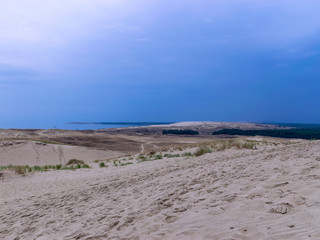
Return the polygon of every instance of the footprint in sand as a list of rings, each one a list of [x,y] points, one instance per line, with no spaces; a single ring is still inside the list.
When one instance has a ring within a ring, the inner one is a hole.
[[[279,204],[278,204],[272,207],[269,212],[272,213],[285,214],[292,210],[293,209],[293,205],[292,205],[288,203],[281,203]]]

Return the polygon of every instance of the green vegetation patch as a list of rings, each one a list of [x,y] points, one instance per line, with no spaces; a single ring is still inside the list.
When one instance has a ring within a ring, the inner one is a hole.
[[[186,157],[190,157],[194,155],[190,152],[185,152],[181,154],[183,155],[181,156]]]
[[[230,129],[225,129],[217,131],[212,133],[212,135],[231,135],[250,136],[264,136],[282,138],[294,138],[305,139],[309,140],[320,139],[320,128],[299,128],[301,129],[295,128],[297,129],[287,129],[265,130],[252,130]]]
[[[107,166],[104,162],[100,162],[99,165],[100,168],[107,167]]]
[[[56,165],[53,165],[37,166],[19,165],[16,165],[0,166],[0,171],[7,170],[15,171],[16,173],[24,175],[24,174],[28,173],[37,172],[41,172],[59,170],[73,170],[83,168],[90,168],[90,166],[86,164],[81,164],[71,165],[66,165],[64,166],[60,164]]]
[[[164,157],[169,158],[180,157],[180,154],[164,154]]]
[[[134,163],[130,162],[127,162],[125,163],[120,163],[120,166],[124,166],[129,165]]]
[[[162,134],[169,134],[184,135],[199,135],[199,132],[197,131],[192,130],[188,129],[184,130],[172,129],[168,129],[170,130],[164,130],[163,129]]]
[[[84,161],[76,159],[70,159],[67,163],[67,165],[78,164],[84,164]]]
[[[211,153],[212,151],[210,148],[205,146],[206,147],[202,147],[197,150],[194,154],[195,156],[199,156],[203,155],[207,153]]]

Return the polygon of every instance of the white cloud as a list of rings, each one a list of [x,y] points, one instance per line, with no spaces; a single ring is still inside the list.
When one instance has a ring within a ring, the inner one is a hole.
[[[131,15],[130,10],[134,11],[134,4],[128,4],[128,1],[118,0],[59,0],[51,1],[31,0],[27,1],[21,0],[12,0],[0,2],[0,48],[1,54],[0,64],[5,64],[17,67],[27,67],[39,70],[53,70],[64,61],[67,53],[71,51],[76,51],[77,45],[95,37],[113,30],[132,31],[139,31],[139,26],[121,23],[121,18],[126,15]],[[104,25],[103,33],[96,29]]]

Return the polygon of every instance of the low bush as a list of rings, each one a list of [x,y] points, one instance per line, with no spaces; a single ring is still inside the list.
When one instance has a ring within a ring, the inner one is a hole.
[[[154,159],[157,160],[164,158],[161,156],[163,155],[158,154],[160,155],[156,155]]]
[[[56,170],[59,170],[63,167],[61,166],[63,165],[59,164],[55,166]]]
[[[190,157],[194,155],[190,152],[185,152],[181,154],[183,155],[181,156],[185,157],[189,157],[190,155]]]
[[[207,153],[211,153],[212,151],[210,148],[206,147],[202,147],[198,149],[194,154],[195,156],[199,156],[203,155]]]
[[[84,164],[84,161],[76,159],[70,159],[67,163],[67,165],[78,164]]]
[[[180,157],[180,154],[164,154],[164,158],[165,157],[169,158]]]

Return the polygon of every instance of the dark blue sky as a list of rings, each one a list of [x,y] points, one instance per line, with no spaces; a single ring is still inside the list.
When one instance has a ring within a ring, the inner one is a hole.
[[[32,1],[13,0],[8,3],[0,3],[0,127],[11,127],[40,126],[49,123],[76,121],[180,121],[201,120],[224,121],[266,121],[320,123],[320,2],[315,0],[173,0],[149,1],[107,0]]]

